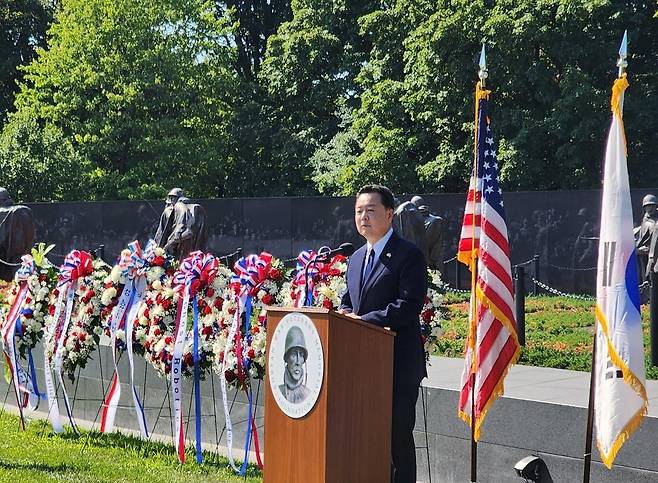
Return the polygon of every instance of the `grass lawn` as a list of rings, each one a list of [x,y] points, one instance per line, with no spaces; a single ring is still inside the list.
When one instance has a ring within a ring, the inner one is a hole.
[[[591,356],[594,326],[594,301],[578,300],[565,297],[526,297],[526,344],[520,359],[519,364],[585,371],[591,371]],[[444,335],[438,342],[435,354],[453,357],[462,357],[468,326],[468,295],[450,293],[446,295],[444,312],[445,318],[443,322]],[[658,379],[658,368],[650,366],[649,319],[649,306],[644,304],[641,311],[643,322],[647,378]]]
[[[238,477],[229,469],[227,460],[212,453],[205,453],[202,466],[195,463],[192,448],[188,449],[187,456],[189,463],[178,465],[172,446],[154,442],[145,442],[137,438],[115,434],[101,434],[95,431],[85,432],[78,438],[71,431],[60,435],[53,434],[49,425],[45,421],[34,420],[29,423],[26,432],[19,431],[19,418],[7,413],[0,413],[0,482],[12,482],[17,483],[62,481],[79,483],[94,482],[111,482],[115,483],[132,482],[262,482],[260,472],[253,466],[249,467],[247,478]]]

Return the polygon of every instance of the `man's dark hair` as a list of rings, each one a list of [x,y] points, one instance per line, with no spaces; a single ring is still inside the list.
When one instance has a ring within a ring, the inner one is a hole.
[[[379,193],[381,201],[385,208],[395,210],[395,205],[394,196],[391,190],[387,187],[382,185],[370,184],[362,187],[357,193],[356,197],[358,198],[360,195],[368,193]]]

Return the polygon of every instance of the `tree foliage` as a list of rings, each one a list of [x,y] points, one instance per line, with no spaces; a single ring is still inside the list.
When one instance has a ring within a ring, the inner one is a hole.
[[[493,127],[498,137],[503,186],[507,190],[592,188],[600,186],[601,162],[610,115],[609,100],[618,46],[624,29],[629,31],[629,81],[625,109],[631,182],[634,187],[656,186],[658,173],[651,168],[658,154],[652,135],[657,128],[658,33],[655,3],[638,0],[395,0],[391,2],[337,0],[62,0],[44,46],[33,60],[25,56],[23,70],[9,69],[15,78],[25,75],[0,139],[0,162],[6,167],[8,187],[28,200],[161,197],[174,184],[185,188],[191,196],[257,196],[352,193],[366,182],[384,182],[397,192],[462,191],[466,186],[472,160],[473,100],[480,46],[486,44]],[[55,170],[52,183],[30,190],[47,165]],[[37,5],[38,0],[20,0],[20,5]],[[28,28],[37,41],[39,28]]]
[[[44,0],[0,0],[0,120],[10,110],[22,76],[19,66],[29,63],[36,56],[36,47],[44,47],[46,30],[52,18],[52,12],[49,4]]]
[[[76,174],[95,188],[88,194],[89,198],[127,198],[160,195],[173,184],[183,186],[194,196],[209,195],[226,182],[226,164],[231,153],[226,128],[231,116],[230,102],[234,90],[233,79],[228,68],[230,50],[218,41],[223,27],[216,20],[208,3],[201,1],[173,0],[65,0],[49,33],[49,48],[40,50],[37,59],[25,68],[26,83],[16,99],[17,110],[33,112],[41,128],[59,130],[92,169]]]

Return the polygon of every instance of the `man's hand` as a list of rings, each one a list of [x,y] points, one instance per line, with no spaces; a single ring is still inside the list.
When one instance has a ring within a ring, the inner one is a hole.
[[[351,312],[350,312],[343,314],[345,315],[352,318],[359,320],[361,320],[361,317]]]
[[[337,310],[337,311],[339,314],[348,315],[351,313],[348,309],[342,308],[340,309]]]

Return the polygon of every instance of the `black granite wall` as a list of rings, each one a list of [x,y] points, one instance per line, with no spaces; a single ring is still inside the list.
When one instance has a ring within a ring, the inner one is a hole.
[[[536,254],[540,256],[540,280],[563,291],[591,294],[594,289],[597,242],[590,239],[598,236],[601,199],[601,192],[597,190],[584,191],[532,192],[512,192],[504,194],[513,264],[525,262]],[[291,258],[303,249],[316,249],[323,245],[337,246],[346,240],[360,246],[363,242],[353,227],[353,197],[311,197],[307,198],[255,198],[199,200],[208,212],[209,250],[218,255],[230,253],[241,246],[244,253],[266,250],[281,258]],[[52,260],[59,264],[67,252],[73,248],[92,249],[105,244],[105,257],[110,263],[131,240],[138,239],[143,242],[155,234],[164,201],[112,201],[104,202],[31,203],[37,225],[36,240],[56,244]],[[444,252],[447,260],[454,256],[461,226],[465,194],[435,194],[423,196],[434,213],[446,219],[446,244]],[[633,190],[634,221],[637,225],[642,218],[641,199],[648,191],[658,195],[658,190]],[[454,285],[457,277],[455,261],[448,261],[445,266],[444,278]],[[466,269],[461,271],[462,287],[468,284]],[[411,196],[400,196],[403,202]],[[527,268],[532,275],[532,263]]]

